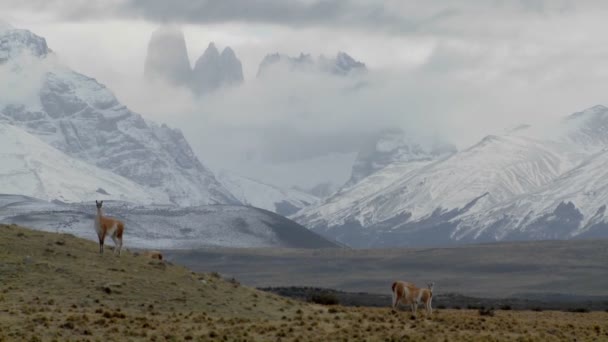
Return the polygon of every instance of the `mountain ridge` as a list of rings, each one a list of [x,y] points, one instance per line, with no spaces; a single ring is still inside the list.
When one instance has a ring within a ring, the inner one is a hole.
[[[506,239],[528,239],[575,238],[590,229],[595,236],[608,236],[608,218],[604,215],[605,207],[601,191],[581,193],[580,189],[597,188],[603,189],[604,179],[608,182],[608,174],[603,173],[606,144],[603,133],[608,124],[608,107],[595,106],[555,123],[554,133],[536,138],[535,128],[523,127],[503,135],[489,135],[464,150],[433,161],[422,162],[394,161],[340,191],[319,204],[305,209],[291,218],[312,229],[344,243],[360,247],[380,247],[406,245],[428,245],[494,241]],[[532,221],[524,224],[520,222],[523,217]],[[594,222],[593,226],[587,227],[587,222]]]
[[[10,41],[12,44],[3,44],[0,52],[12,57],[0,65],[10,78],[9,83],[20,85],[27,84],[31,91],[25,96],[21,94],[13,96],[9,93],[0,97],[0,120],[20,128],[69,156],[117,174],[151,190],[165,192],[173,204],[180,205],[193,205],[219,203],[239,203],[232,195],[218,183],[212,172],[201,163],[180,131],[152,122],[133,112],[119,102],[111,91],[94,79],[75,72],[54,60],[48,60],[49,53],[44,38],[39,37],[26,30],[8,30],[9,35],[0,34],[0,41]],[[20,58],[23,53],[30,51],[31,58]]]

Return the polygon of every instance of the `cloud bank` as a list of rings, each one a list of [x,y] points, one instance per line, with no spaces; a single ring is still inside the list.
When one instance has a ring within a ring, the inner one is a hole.
[[[469,0],[455,1],[271,0],[166,1],[120,0],[98,1],[71,0],[0,1],[0,11],[18,18],[45,17],[44,24],[37,24],[36,32],[44,36],[49,32],[49,45],[74,68],[107,84],[123,102],[142,114],[183,129],[203,160],[208,160],[215,169],[226,167],[248,176],[289,184],[311,185],[316,172],[334,180],[348,178],[349,165],[361,141],[381,129],[399,127],[423,140],[439,137],[456,143],[462,148],[489,134],[519,123],[539,124],[597,104],[608,104],[608,38],[605,34],[608,3],[601,1],[536,0],[504,1]],[[232,47],[243,62],[246,81],[241,87],[225,89],[198,100],[182,89],[140,81],[146,44],[152,30],[161,22],[185,23],[188,50],[197,57],[211,41]],[[296,55],[301,52],[335,54],[340,49],[367,64],[371,71],[365,79],[338,79],[316,74],[307,75],[277,74],[272,81],[256,79],[257,66],[266,53],[280,52]]]

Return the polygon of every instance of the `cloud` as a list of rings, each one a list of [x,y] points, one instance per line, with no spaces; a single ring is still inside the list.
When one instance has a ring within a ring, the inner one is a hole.
[[[543,14],[562,11],[570,6],[571,0],[556,0],[551,2],[540,0],[504,1],[464,0],[457,3],[449,1],[412,1],[390,0],[378,1],[356,0],[201,0],[110,0],[98,1],[76,0],[32,0],[27,2],[15,0],[3,0],[0,7],[8,10],[21,9],[52,14],[59,19],[78,21],[93,19],[141,19],[159,23],[174,22],[188,24],[210,24],[233,23],[281,25],[294,28],[319,27],[388,32],[394,34],[436,32],[450,33],[450,23],[464,21],[472,15],[479,15],[480,21],[485,21],[483,16],[491,13],[506,17],[527,12]]]
[[[291,180],[310,185],[317,172],[335,180],[347,178],[350,159],[365,138],[384,128],[401,127],[424,140],[439,136],[465,147],[487,134],[499,132],[505,127],[520,123],[541,123],[599,103],[608,104],[608,70],[608,40],[604,34],[608,3],[599,1],[537,0],[505,1],[469,0],[457,1],[387,1],[340,0],[331,2],[312,0],[143,1],[133,0],[88,1],[36,0],[28,1],[2,0],[0,11],[25,11],[45,13],[62,23],[60,29],[37,26],[38,34],[49,35],[49,45],[78,70],[108,84],[123,102],[144,115],[183,129],[200,156],[217,168],[229,168],[245,175],[288,184]],[[197,57],[211,40],[232,46],[243,62],[247,78],[242,87],[225,89],[202,99],[193,98],[186,90],[136,81],[141,74],[147,39],[157,23],[164,21],[186,22],[186,39],[192,56]],[[265,54],[277,51],[294,55],[301,52],[334,54],[342,49],[369,66],[371,71],[366,79],[336,79],[321,75],[278,74],[273,81],[254,79],[258,64]]]

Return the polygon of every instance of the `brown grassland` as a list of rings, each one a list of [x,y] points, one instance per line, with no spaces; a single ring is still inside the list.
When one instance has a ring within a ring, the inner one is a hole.
[[[608,312],[575,313],[550,311],[496,311],[494,316],[484,316],[475,310],[436,310],[431,317],[426,317],[421,309],[417,318],[413,320],[407,311],[384,308],[352,308],[311,304],[284,298],[240,285],[236,280],[224,280],[215,273],[195,273],[183,267],[155,260],[125,250],[120,258],[112,255],[110,247],[102,257],[96,243],[71,236],[35,231],[15,226],[0,225],[0,341],[307,341],[608,341]],[[128,246],[128,234],[124,241]]]

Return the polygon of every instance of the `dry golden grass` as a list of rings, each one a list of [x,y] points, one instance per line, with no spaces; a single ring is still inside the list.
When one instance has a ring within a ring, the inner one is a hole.
[[[235,341],[496,341],[501,340],[524,341],[608,341],[608,312],[581,313],[497,311],[494,317],[481,316],[475,310],[439,310],[428,318],[421,313],[415,321],[403,310],[395,311],[385,308],[349,308],[337,306],[326,307],[293,301],[223,280],[213,273],[203,274],[126,252],[119,258],[108,252],[100,257],[95,243],[70,236],[34,231],[14,226],[0,226],[0,341]]]

